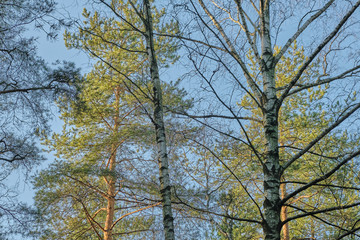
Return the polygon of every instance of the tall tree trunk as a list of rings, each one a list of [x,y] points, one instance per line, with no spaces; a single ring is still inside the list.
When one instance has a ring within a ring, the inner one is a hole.
[[[279,163],[278,142],[278,132],[277,117],[276,110],[272,110],[271,107],[265,115],[265,130],[266,146],[267,150],[266,153],[267,157],[263,167],[264,175],[264,189],[265,193],[264,208],[265,212],[264,217],[265,217],[263,227],[265,236],[265,240],[279,240],[280,238],[281,225],[280,216],[280,208],[281,210],[280,201],[279,190],[280,186],[281,168]],[[271,105],[268,102],[267,105]]]
[[[264,178],[264,185],[265,199],[263,204],[264,208],[264,218],[263,229],[265,237],[265,240],[280,240],[281,225],[280,216],[280,189],[281,167],[279,161],[279,154],[278,147],[279,143],[278,128],[278,100],[276,95],[275,76],[275,69],[272,45],[271,46],[270,27],[269,0],[260,0],[260,9],[261,13],[260,24],[262,55],[262,64],[261,68],[264,88],[265,102],[263,110],[264,122],[264,128],[266,144],[266,159],[263,166]]]
[[[104,229],[104,240],[112,240],[112,227],[114,219],[115,207],[115,176],[110,176],[107,178],[108,184],[107,182],[108,187],[107,196],[108,194],[107,200],[106,217]],[[115,169],[116,153],[116,146],[112,146],[112,152],[111,156],[109,160],[109,170],[112,171]]]
[[[171,200],[171,188],[169,174],[167,149],[163,114],[162,91],[160,83],[158,67],[155,53],[152,21],[151,8],[149,0],[144,0],[144,8],[146,16],[145,27],[146,25],[146,44],[147,52],[150,63],[150,68],[151,78],[153,85],[153,91],[154,97],[153,101],[154,107],[154,122],[156,133],[156,139],[158,151],[159,163],[161,195],[162,199],[163,215],[163,221],[166,240],[175,240]]]
[[[288,223],[287,223],[283,225],[282,230],[283,236],[282,240],[290,240],[289,231],[289,227]],[[282,206],[281,209],[281,221],[285,221],[287,218],[287,206]],[[286,184],[284,183],[280,185],[281,195],[281,199],[285,198],[286,196]],[[283,179],[284,181],[284,178]]]
[[[114,221],[115,211],[115,202],[116,190],[115,186],[116,180],[116,176],[113,174],[115,170],[116,166],[116,160],[118,144],[116,143],[112,143],[110,151],[110,157],[107,164],[108,170],[112,173],[105,178],[106,184],[108,188],[107,191],[107,198],[106,217],[104,229],[104,240],[112,240],[112,232],[113,234],[112,226]],[[119,129],[119,119],[120,109],[119,111],[120,103],[120,87],[116,87],[114,90],[115,98],[115,112],[113,129],[113,133],[116,134]]]

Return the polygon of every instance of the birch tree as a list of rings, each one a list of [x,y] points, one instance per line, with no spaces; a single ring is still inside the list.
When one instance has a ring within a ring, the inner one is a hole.
[[[284,133],[279,136],[280,148],[279,153],[280,159],[288,159],[292,153],[288,148],[296,149],[300,147],[329,124],[328,113],[321,103],[328,89],[326,86],[312,89],[295,95],[290,99],[286,99],[279,114],[279,132]],[[349,139],[347,133],[340,135],[329,133],[318,146],[318,155],[307,156],[303,158],[306,164],[299,164],[282,175],[280,189],[281,199],[285,199],[287,192],[293,188],[291,183],[295,178],[299,182],[305,182],[312,176],[320,175],[320,169],[325,169],[332,165],[331,158],[335,158],[359,144]],[[353,197],[357,195],[356,182],[343,184],[338,176],[352,175],[352,171],[345,168],[340,170],[337,177],[333,176],[328,179],[326,184],[314,186],[311,190],[305,191],[288,201],[293,207],[305,209],[310,206],[320,205],[324,208],[333,206],[334,202],[341,200],[354,203]],[[260,184],[261,168],[254,163],[247,161],[252,151],[238,152],[235,141],[230,144],[224,145],[218,155],[222,155],[228,166],[235,172],[237,177],[243,180],[252,191],[258,202],[263,200],[261,191],[255,190],[255,186]],[[315,239],[335,238],[339,230],[332,227],[325,226],[317,219],[305,219],[287,222],[282,229],[281,239],[290,239],[294,237],[301,237],[310,236]],[[251,203],[245,203],[246,193],[239,188],[239,184],[232,180],[227,186],[222,204],[234,216],[256,215],[256,211]],[[288,53],[283,56],[276,68],[276,77],[278,86],[284,85],[295,73],[294,69],[298,68],[305,58],[303,55],[304,49],[297,47],[295,43]],[[254,233],[251,238],[256,239],[256,234],[261,235],[255,226],[224,218],[221,228],[231,239],[246,238],[250,232]],[[333,213],[331,217],[323,213],[316,216],[325,219],[330,218],[332,222],[336,222],[339,226],[351,228],[353,223],[351,219],[355,218],[357,209],[353,208]],[[264,138],[257,129],[261,129],[261,123],[254,121],[248,125],[248,133],[259,152],[263,152]],[[307,72],[298,82],[304,82],[310,78],[316,78],[320,72],[319,63],[315,63],[308,68]],[[252,108],[253,104],[251,99],[244,98],[240,104],[253,112],[252,117],[261,118],[261,112],[256,108]],[[295,215],[289,206],[282,206],[280,214],[283,222]],[[335,191],[327,187],[327,184],[336,185],[354,189]],[[238,166],[240,162],[229,159],[239,159],[245,161],[246,166],[242,165],[241,172]],[[275,47],[275,52],[279,52],[279,48]],[[330,162],[322,161],[326,157]],[[256,64],[255,60],[251,59],[252,64]],[[295,113],[290,109],[298,109]],[[308,220],[312,224],[305,224]],[[225,226],[226,222],[232,224]],[[252,172],[251,177],[247,172]],[[219,230],[219,236],[223,235]],[[252,69],[256,68],[248,66]]]
[[[163,210],[163,220],[165,235],[165,239],[170,240],[175,239],[173,217],[171,203],[171,186],[169,172],[169,164],[166,140],[164,121],[164,114],[162,96],[162,92],[157,61],[155,50],[152,13],[149,0],[144,0],[144,4],[145,20],[144,19],[146,46],[148,59],[150,62],[150,71],[154,97],[153,102],[154,107],[153,114],[154,127],[155,127],[159,159],[160,180]]]
[[[261,170],[260,178],[263,186],[261,202],[256,196],[254,189],[237,177],[235,171],[228,170],[237,181],[256,211],[257,217],[248,216],[240,217],[233,220],[248,223],[256,223],[262,228],[264,239],[280,239],[281,230],[294,220],[310,221],[315,220],[326,226],[333,228],[336,233],[333,238],[342,239],[356,233],[359,228],[357,224],[358,216],[346,228],[328,216],[352,208],[356,211],[360,203],[354,199],[350,201],[346,198],[336,198],[336,202],[326,206],[316,203],[310,206],[297,206],[292,203],[306,192],[316,193],[317,186],[325,186],[331,192],[338,194],[346,189],[352,189],[354,196],[358,195],[356,188],[336,181],[332,184],[331,179],[341,178],[346,171],[350,171],[345,182],[349,181],[356,182],[356,174],[350,166],[357,165],[360,152],[357,144],[359,140],[357,121],[360,106],[358,99],[359,48],[356,44],[360,1],[303,1],[299,2],[287,1],[215,1],[207,2],[200,0],[174,4],[176,11],[188,14],[185,18],[183,13],[179,19],[185,20],[183,36],[172,36],[182,39],[187,45],[189,59],[199,77],[199,86],[207,91],[200,96],[209,101],[204,104],[203,114],[184,113],[215,132],[247,146],[249,161],[257,163]],[[287,131],[279,131],[284,122],[279,116],[280,112],[289,111],[290,115],[302,115],[306,118],[311,117],[315,106],[321,105],[325,112],[326,125],[321,121],[315,124],[316,131],[311,131],[308,136],[290,139],[288,131],[295,131],[295,122],[287,127]],[[276,68],[281,60],[296,40],[304,47],[306,56],[292,73],[288,73],[289,80],[285,83],[280,84],[281,74]],[[323,87],[328,88],[323,98],[312,104],[301,113],[300,109],[305,102],[287,109],[284,103],[307,91],[311,92]],[[307,159],[317,159],[319,164],[315,172],[307,177],[306,181],[300,177],[302,164],[311,164]],[[254,61],[260,70],[252,75],[246,55],[251,51],[254,57]],[[320,62],[321,70],[318,76],[308,76],[311,65]],[[327,141],[337,135],[339,143],[343,135],[347,139],[343,148],[337,148],[335,143]],[[282,211],[284,207],[292,210],[292,217],[282,218]],[[324,144],[335,152],[334,156],[323,155]],[[251,125],[255,122],[259,123],[256,136],[251,133]],[[252,101],[250,106],[240,101],[245,96]],[[218,160],[222,160],[225,156],[214,153]],[[216,119],[222,119],[222,125],[216,125]],[[286,194],[281,188],[286,181]],[[275,45],[280,45],[280,51],[275,51]],[[261,114],[257,116],[253,115],[255,109]],[[264,141],[263,150],[259,148],[262,143],[261,137]],[[356,143],[354,148],[350,147],[350,142]],[[342,64],[345,58],[348,64]]]

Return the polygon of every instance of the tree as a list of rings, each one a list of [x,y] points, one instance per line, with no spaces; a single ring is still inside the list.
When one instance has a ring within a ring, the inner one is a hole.
[[[53,139],[48,141],[60,158],[66,160],[53,165],[51,169],[44,171],[36,180],[38,189],[37,200],[39,209],[43,209],[49,223],[49,232],[43,235],[45,239],[60,237],[82,237],[111,239],[115,236],[126,235],[128,238],[154,230],[154,218],[139,215],[141,210],[150,210],[161,203],[156,196],[161,192],[166,194],[161,198],[167,198],[164,209],[169,208],[169,180],[159,189],[152,179],[154,175],[154,163],[148,159],[144,160],[149,153],[153,142],[148,139],[155,136],[154,130],[150,130],[149,126],[155,125],[162,158],[167,157],[167,151],[163,152],[165,140],[163,113],[159,111],[162,104],[162,97],[168,105],[187,105],[181,99],[185,93],[168,84],[162,84],[166,93],[161,93],[154,47],[159,62],[166,64],[177,57],[173,54],[176,47],[173,43],[162,38],[154,40],[150,33],[145,34],[145,31],[152,31],[150,16],[141,15],[136,11],[140,8],[125,2],[121,1],[107,5],[111,11],[118,14],[116,19],[103,16],[101,11],[95,11],[92,15],[88,10],[84,11],[84,25],[75,33],[65,32],[67,46],[84,50],[97,61],[91,73],[87,74],[83,81],[75,85],[76,94],[70,97],[66,96],[60,101],[65,127],[61,135],[54,135]],[[177,27],[172,24],[161,26],[156,19],[154,26],[160,31]],[[164,213],[165,221],[172,223],[171,211],[167,209]],[[153,8],[153,13],[159,20],[164,13]],[[149,73],[157,75],[157,79],[149,80]],[[156,110],[152,118],[152,103]],[[159,158],[158,154],[152,153],[152,158]],[[67,210],[70,203],[75,210]],[[171,227],[166,232],[174,233]],[[42,182],[49,182],[45,187]],[[161,173],[165,168],[160,167]],[[174,237],[166,236],[169,240]],[[151,164],[144,164],[145,160]],[[53,203],[47,207],[49,201]],[[63,214],[59,215],[59,208]],[[69,219],[64,223],[64,219]]]
[[[156,187],[149,182],[144,181],[149,175],[144,173],[145,169],[138,169],[142,154],[146,155],[146,150],[140,150],[141,134],[149,132],[139,110],[139,106],[127,91],[119,76],[114,74],[112,70],[102,64],[98,63],[85,79],[77,84],[74,90],[78,92],[75,97],[66,95],[60,100],[61,114],[65,124],[62,134],[53,134],[52,139],[47,140],[47,144],[55,150],[58,157],[63,160],[52,164],[49,169],[43,171],[36,179],[37,194],[36,201],[39,209],[43,211],[48,231],[42,231],[42,239],[76,238],[97,239],[112,239],[116,236],[135,237],[149,231],[153,221],[151,214],[138,214],[143,210],[151,209],[159,204],[150,194],[146,194]],[[144,186],[148,186],[148,192],[142,190]],[[131,66],[130,58],[126,66]],[[120,54],[119,59],[125,59]],[[137,200],[146,197],[147,199]]]
[[[340,239],[356,233],[359,229],[357,216],[350,222],[347,218],[342,224],[334,215],[351,208],[355,213],[360,203],[353,197],[358,195],[358,188],[344,184],[350,181],[356,183],[356,173],[351,166],[358,162],[359,149],[349,147],[359,143],[359,135],[356,126],[360,105],[356,98],[358,94],[358,84],[357,79],[360,66],[357,59],[353,54],[359,51],[354,41],[359,18],[356,14],[360,1],[323,1],[315,3],[311,1],[294,2],[276,1],[214,1],[210,3],[201,0],[176,3],[176,10],[191,14],[185,18],[183,13],[178,21],[185,20],[183,36],[172,36],[182,39],[188,46],[189,58],[202,81],[199,86],[206,91],[201,97],[208,100],[203,111],[204,115],[193,113],[184,113],[222,137],[231,139],[244,147],[243,153],[248,152],[247,158],[256,168],[248,167],[249,175],[262,180],[263,186],[260,197],[255,193],[256,185],[247,185],[230,167],[226,169],[247,196],[247,201],[251,202],[258,217],[248,216],[231,219],[238,222],[257,223],[263,230],[264,239],[280,239],[281,229],[291,222],[308,221],[332,228],[334,238]],[[304,53],[306,57],[294,65],[293,72],[284,73],[276,69],[295,40],[305,46]],[[328,192],[315,203],[312,198],[300,205],[300,194],[314,194],[320,189]],[[290,133],[295,134],[296,126],[302,127],[310,119],[315,119],[311,124],[316,131],[298,132],[296,138],[289,138]],[[257,66],[254,75],[250,70],[246,56],[251,50]],[[305,91],[324,95],[320,98],[307,102]],[[311,67],[318,62],[322,71],[317,75],[311,75]],[[228,162],[222,152],[212,152],[218,161]],[[304,169],[311,166],[315,169],[305,180],[302,174]],[[282,218],[282,209],[292,210],[291,217]],[[331,194],[336,201],[325,205],[327,194]],[[317,29],[317,36],[311,39],[309,36],[312,29]],[[283,44],[278,52],[274,50],[278,40]],[[342,66],[340,59],[345,58],[348,53],[347,64]],[[284,118],[280,118],[281,113],[288,117],[289,126]],[[285,104],[295,99],[298,105]],[[240,102],[240,99],[249,99],[250,102]],[[222,124],[216,124],[216,119],[221,119]],[[328,27],[320,29],[323,22]],[[279,81],[284,77],[288,79],[284,82]],[[284,126],[287,131],[280,131]],[[290,26],[298,26],[296,30]],[[284,193],[281,197],[281,187]]]
[[[41,18],[50,13],[54,8],[54,4],[47,1],[33,5],[28,1],[11,2],[9,1],[2,1],[0,5],[1,17],[1,45],[0,50],[2,67],[1,74],[1,96],[2,100],[1,109],[3,117],[1,144],[2,142],[1,155],[1,160],[8,162],[27,162],[20,160],[24,160],[38,157],[38,150],[32,147],[32,143],[34,130],[30,129],[23,125],[28,124],[33,128],[45,121],[40,105],[40,94],[37,93],[44,88],[43,83],[47,77],[48,70],[42,59],[37,56],[33,38],[25,38],[23,35],[26,26],[33,22],[37,23],[41,23]],[[19,130],[19,126],[25,127]]]
[[[284,101],[282,109],[279,113],[279,132],[284,133],[279,136],[279,141],[281,145],[280,154],[280,159],[289,159],[292,153],[289,149],[298,149],[315,135],[320,133],[321,129],[329,125],[329,118],[330,113],[323,109],[323,98],[328,89],[327,85],[296,94],[291,98]],[[339,157],[358,143],[348,138],[347,133],[343,136],[329,133],[319,145],[317,151],[313,151],[311,157],[307,156],[302,159],[307,162],[290,169],[282,176],[280,189],[281,199],[285,198],[288,190],[293,188],[294,179],[299,182],[306,182],[309,178],[320,174],[319,170],[328,168],[330,163],[323,160]],[[328,188],[326,184],[315,186],[310,191],[305,191],[289,201],[292,206],[303,209],[321,204],[322,208],[332,207],[334,202],[342,200],[351,203],[356,203],[355,199],[350,199],[356,196],[356,182],[343,186],[354,189],[339,192]],[[304,237],[311,233],[311,237],[316,239],[335,238],[338,230],[324,226],[318,219],[313,219],[310,225],[303,221],[293,221],[285,224],[282,230],[282,238],[287,240],[293,237]],[[277,88],[286,85],[304,60],[303,48],[298,49],[296,42],[282,58],[276,68]],[[224,196],[227,200],[223,205],[230,209],[234,217],[243,217],[256,214],[256,210],[249,204],[244,206],[243,199],[247,199],[245,191],[240,190],[236,182],[229,187],[229,196]],[[241,171],[237,171],[237,161],[229,160],[226,164],[236,172],[237,177],[246,182],[248,187],[257,184],[250,182],[246,173],[252,169],[252,175],[259,176],[262,169],[248,161]],[[346,216],[356,217],[356,209],[348,209],[330,216],[323,214],[316,215],[324,219],[329,219],[333,222],[337,222],[339,226],[351,228],[353,223]],[[240,222],[232,221],[232,227],[227,230],[229,235],[233,235],[231,239],[244,238],[249,235],[244,230],[256,232],[256,226],[249,230],[247,225]],[[255,121],[248,124],[248,133],[251,137],[259,152],[263,152],[263,138],[257,130],[261,128],[261,123]],[[227,158],[235,158],[248,159],[251,152],[244,153],[231,150],[237,148],[227,144],[219,155],[223,155]],[[302,84],[310,79],[318,77],[320,68],[318,63],[313,63],[298,83]],[[255,106],[251,99],[245,97],[241,102],[242,106],[253,111],[252,117],[261,119],[261,112],[251,106]],[[340,176],[353,174],[347,169],[342,169],[337,177],[333,176],[327,180],[327,184],[342,186]],[[285,221],[295,215],[292,210],[288,211],[289,206],[281,206],[281,220]],[[254,59],[250,58],[252,67],[248,68],[257,70],[251,76],[255,76],[259,70]],[[262,192],[251,189],[255,194],[257,202],[262,200]],[[240,204],[247,209],[252,209],[252,211],[239,211]],[[275,53],[281,49],[275,47]],[[255,182],[259,180],[255,178],[251,179]],[[250,169],[244,172],[244,168]],[[257,239],[253,235],[252,239]],[[256,134],[260,137],[255,138]]]
[[[37,133],[49,129],[46,123],[49,117],[48,104],[55,89],[59,90],[59,81],[67,81],[60,75],[65,74],[64,70],[75,70],[73,66],[69,64],[59,70],[51,70],[36,53],[36,38],[28,37],[26,32],[29,27],[35,27],[47,31],[48,37],[55,37],[59,22],[50,21],[49,15],[54,12],[55,6],[54,1],[21,0],[13,1],[5,0],[0,2],[0,59],[1,63],[0,78],[0,110],[1,114],[0,137],[1,186],[0,209],[0,215],[4,224],[3,229],[6,236],[13,232],[22,231],[29,221],[32,221],[27,213],[32,212],[26,207],[16,201],[17,190],[15,186],[9,186],[8,177],[17,170],[27,175],[32,167],[43,160],[40,149],[36,145]]]
[[[145,21],[144,19],[146,46],[148,59],[150,62],[150,71],[153,88],[153,102],[154,106],[153,115],[153,121],[156,133],[156,140],[158,149],[159,161],[160,179],[163,210],[163,220],[165,235],[165,239],[170,240],[175,239],[174,227],[171,202],[171,186],[169,172],[169,164],[166,140],[164,121],[164,114],[162,97],[162,90],[160,82],[158,65],[157,60],[157,56],[155,52],[152,12],[149,0],[144,0],[143,5],[144,3]]]
[[[121,2],[112,2],[101,1],[114,15],[128,26],[126,27],[140,34],[140,37],[145,38],[146,46],[147,59],[149,63],[149,68],[152,81],[152,86],[153,90],[151,100],[153,104],[153,117],[149,116],[155,128],[156,134],[156,139],[158,147],[159,169],[159,176],[161,188],[163,211],[163,220],[165,235],[165,239],[174,239],[174,227],[171,206],[171,190],[168,166],[168,160],[166,148],[166,141],[162,105],[162,95],[159,77],[157,58],[158,58],[157,54],[155,51],[155,44],[153,32],[153,27],[150,4],[148,1],[138,2],[127,1]],[[136,18],[140,19],[140,25],[136,25],[130,17],[123,13],[123,7],[127,8],[131,8]],[[174,31],[174,27],[171,24],[159,29],[163,32],[166,30]],[[133,49],[123,49],[131,52]],[[115,68],[120,74],[122,71]]]

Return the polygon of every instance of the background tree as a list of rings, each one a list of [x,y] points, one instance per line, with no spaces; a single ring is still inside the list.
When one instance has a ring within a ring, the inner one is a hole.
[[[36,40],[27,33],[28,28],[37,28],[45,31],[48,37],[55,37],[57,29],[62,23],[50,20],[49,15],[55,11],[55,1],[19,0],[13,1],[5,0],[0,2],[0,60],[1,64],[0,75],[0,110],[1,114],[0,127],[0,159],[1,169],[0,173],[1,179],[0,215],[2,222],[2,230],[5,236],[9,237],[11,233],[24,230],[28,222],[34,220],[28,216],[30,210],[22,204],[18,203],[16,183],[9,184],[9,176],[16,171],[21,173],[25,178],[34,165],[38,164],[43,158],[39,149],[36,145],[37,133],[43,130],[48,130],[46,123],[49,117],[49,102],[54,90],[60,90],[59,82],[68,81],[64,76],[73,77],[77,71],[72,64],[68,64],[57,70],[51,70],[36,53]]]

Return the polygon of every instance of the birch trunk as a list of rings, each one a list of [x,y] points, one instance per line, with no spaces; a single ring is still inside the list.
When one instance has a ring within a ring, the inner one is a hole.
[[[266,161],[263,167],[264,175],[264,189],[265,193],[264,208],[265,213],[264,215],[265,219],[263,226],[265,236],[265,240],[279,240],[280,238],[281,225],[280,216],[280,210],[281,210],[279,193],[281,172],[281,167],[279,163],[278,142],[278,127],[276,107],[271,103],[267,103],[267,108],[265,114],[265,125],[266,151]],[[272,102],[271,99],[268,99],[269,102]]]
[[[171,188],[169,175],[167,150],[166,141],[164,122],[163,118],[162,91],[160,83],[158,67],[155,53],[152,21],[151,8],[149,0],[144,0],[144,8],[146,16],[146,23],[145,21],[146,33],[145,35],[147,52],[150,63],[150,71],[153,88],[154,97],[153,101],[154,107],[154,122],[156,134],[156,139],[158,151],[159,162],[160,182],[163,212],[163,220],[165,236],[166,240],[175,240],[171,200]]]
[[[264,121],[264,127],[266,146],[266,159],[263,166],[264,178],[264,185],[265,199],[263,204],[264,208],[264,216],[263,229],[265,237],[265,240],[280,240],[281,225],[280,216],[281,207],[280,204],[280,189],[281,167],[279,161],[279,154],[278,147],[279,143],[278,128],[278,100],[276,95],[275,76],[275,68],[273,52],[270,33],[270,24],[269,1],[260,0],[260,13],[261,15],[260,22],[262,57],[262,73],[265,99],[263,111]]]

